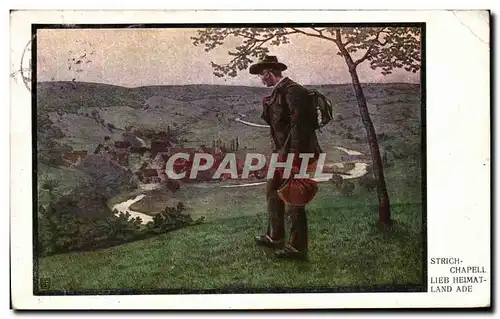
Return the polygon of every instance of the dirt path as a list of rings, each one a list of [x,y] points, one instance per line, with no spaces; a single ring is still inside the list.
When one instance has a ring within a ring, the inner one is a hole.
[[[135,137],[142,145],[142,147],[148,147],[147,143],[141,138],[136,136]]]
[[[356,151],[347,149],[343,147],[337,146],[336,148],[342,151],[343,151],[349,155],[364,155],[360,152]]]
[[[239,119],[241,118],[236,118],[235,121],[251,126],[256,127],[270,128],[269,127],[268,125],[264,125],[250,122]]]

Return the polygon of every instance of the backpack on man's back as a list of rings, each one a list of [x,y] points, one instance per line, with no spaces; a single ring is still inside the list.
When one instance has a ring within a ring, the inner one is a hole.
[[[331,101],[327,97],[317,90],[313,89],[308,89],[309,94],[311,98],[311,105],[315,111],[316,115],[315,130],[319,130],[327,124],[333,119],[333,109]]]
[[[333,118],[333,107],[331,101],[322,93],[315,89],[310,89],[303,87],[307,92],[309,96],[310,107],[312,108],[310,110],[311,120],[314,116],[314,125],[313,129],[321,131],[321,129],[329,123]],[[293,86],[300,85],[294,82],[288,87]]]

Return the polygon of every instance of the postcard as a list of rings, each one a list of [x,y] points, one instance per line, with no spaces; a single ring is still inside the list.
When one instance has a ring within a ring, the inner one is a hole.
[[[11,12],[11,145],[11,302],[15,309],[228,309],[490,308],[491,301],[490,110],[490,13],[486,11],[15,11]]]

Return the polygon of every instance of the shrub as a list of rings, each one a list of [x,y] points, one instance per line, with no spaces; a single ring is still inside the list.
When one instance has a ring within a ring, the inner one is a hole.
[[[390,144],[385,147],[385,148],[388,153],[388,157],[394,159],[420,159],[421,155],[421,146],[418,141],[410,140],[406,140],[400,139],[402,140],[395,140]]]
[[[57,166],[65,164],[62,159],[61,154],[65,152],[69,152],[73,150],[70,146],[56,142],[49,138],[44,138],[39,134],[37,142],[37,159],[39,163],[46,164],[50,166]]]
[[[393,152],[388,150],[387,150],[383,152],[382,158],[382,162],[383,166],[387,168],[393,166],[395,157]]]
[[[331,181],[335,187],[339,188],[342,184],[343,182],[343,178],[338,174],[333,174],[332,179],[331,177]]]
[[[340,188],[340,193],[345,196],[349,196],[353,195],[355,188],[355,186],[352,182],[348,181],[344,181],[341,187]]]
[[[379,141],[386,141],[390,139],[390,136],[385,133],[381,133],[377,134],[377,137]]]
[[[191,225],[200,223],[205,218],[201,218],[195,221],[194,221],[190,215],[182,213],[186,209],[183,203],[179,201],[177,207],[166,207],[161,213],[154,216],[152,222],[147,223],[147,231],[153,233],[158,234],[168,232],[168,231],[184,227],[187,225]]]
[[[173,180],[169,179],[166,184],[166,188],[172,192],[174,193],[178,191],[180,188],[180,182],[176,180]]]
[[[376,179],[371,175],[373,174],[366,174],[360,178],[359,181],[360,186],[364,188],[369,192],[376,190],[377,184]]]
[[[65,136],[61,129],[59,127],[55,126],[51,126],[45,130],[44,134],[44,138],[50,139],[55,138],[61,138]]]
[[[76,203],[67,202],[64,206],[59,205],[57,211],[52,207],[47,208],[39,207],[38,212],[38,234],[37,249],[40,255],[44,256],[72,251],[91,250],[108,247],[141,239],[151,236],[202,222],[203,218],[193,221],[190,215],[184,213],[185,207],[181,202],[176,208],[167,207],[162,213],[155,216],[152,221],[144,226],[140,218],[131,218],[130,213],[116,215],[116,210],[111,214],[103,216],[91,217],[78,215],[74,211]]]

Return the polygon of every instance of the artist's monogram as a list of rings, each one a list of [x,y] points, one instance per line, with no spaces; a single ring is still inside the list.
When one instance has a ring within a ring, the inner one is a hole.
[[[51,282],[50,278],[40,278],[39,281],[39,285],[40,289],[45,290],[50,289],[51,283]]]

